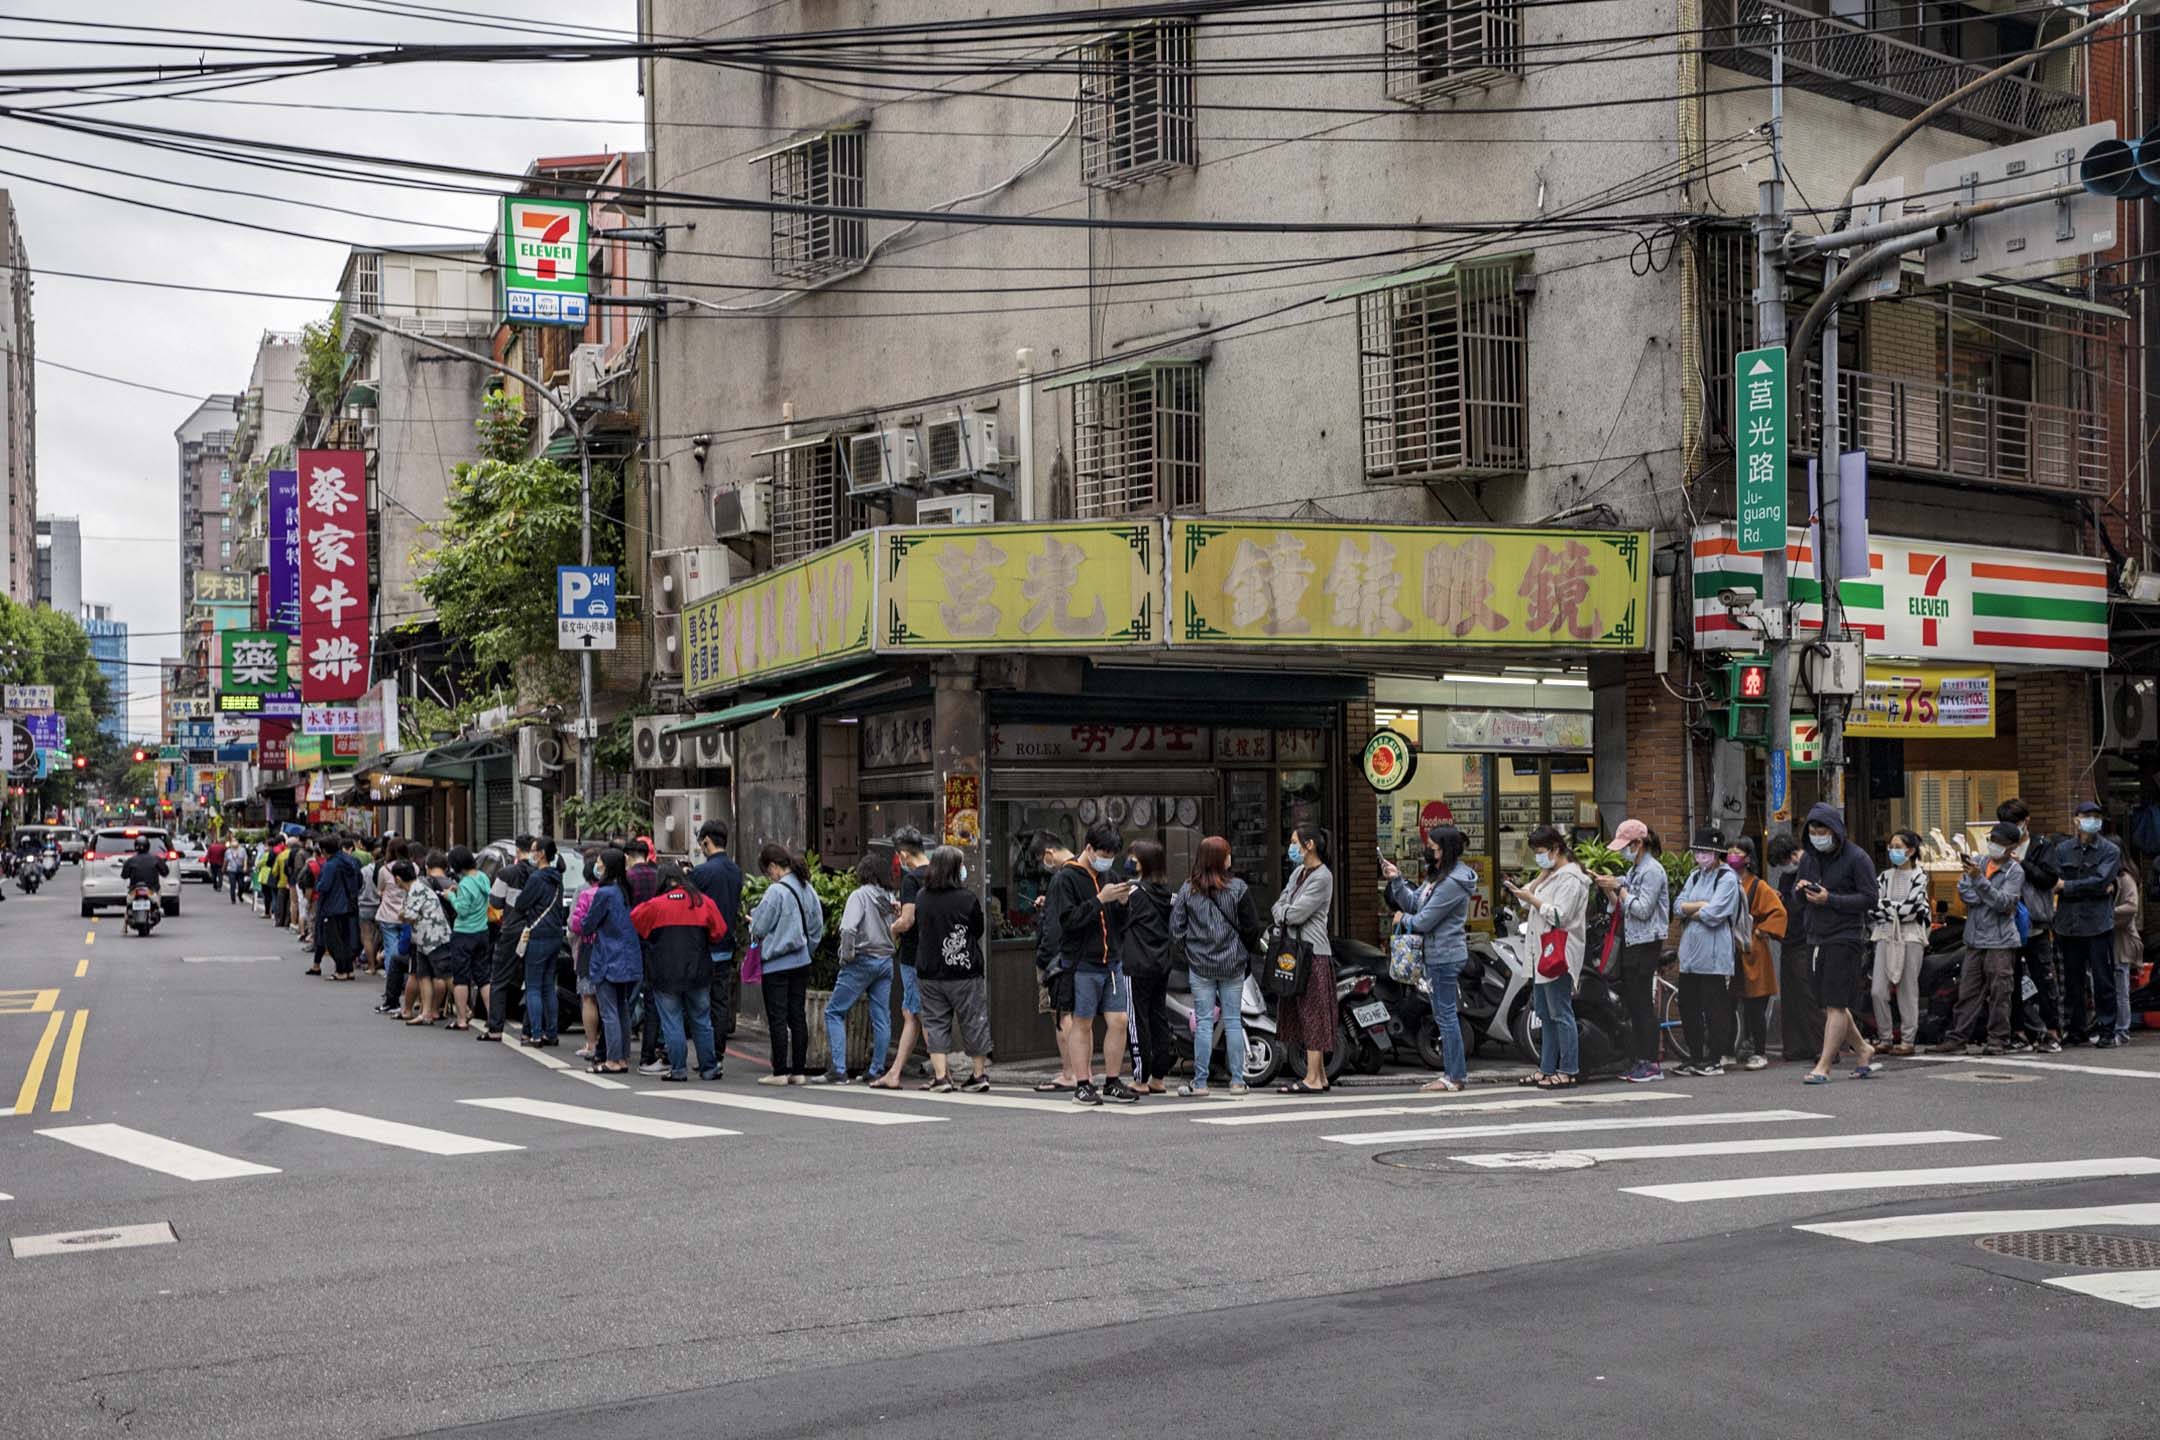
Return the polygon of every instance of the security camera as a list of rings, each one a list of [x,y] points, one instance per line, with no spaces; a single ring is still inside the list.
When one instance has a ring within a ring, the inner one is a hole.
[[[1755,604],[1759,597],[1757,591],[1739,587],[1724,587],[1719,590],[1717,596],[1719,603],[1729,610],[1743,610]]]

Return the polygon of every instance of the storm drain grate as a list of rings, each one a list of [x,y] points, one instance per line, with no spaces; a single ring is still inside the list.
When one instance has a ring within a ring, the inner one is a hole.
[[[2037,1083],[2039,1076],[1980,1071],[1937,1071],[1931,1073],[1934,1079],[1977,1084],[2014,1084]]]
[[[2049,1265],[2064,1265],[2095,1269],[2160,1269],[2160,1241],[2105,1233],[2054,1231],[2005,1232],[1977,1238],[1976,1247],[1993,1254]]]

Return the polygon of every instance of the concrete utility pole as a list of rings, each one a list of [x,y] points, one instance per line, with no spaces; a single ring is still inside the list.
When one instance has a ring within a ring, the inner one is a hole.
[[[561,414],[576,440],[580,465],[580,563],[590,566],[592,557],[592,506],[591,459],[588,430],[570,405],[530,377],[479,352],[431,336],[409,333],[373,317],[357,314],[350,317],[351,323],[381,334],[395,334],[517,380]],[[593,654],[589,649],[580,651],[580,709],[578,765],[578,793],[581,804],[591,804],[593,775],[592,752],[595,732],[593,718]]]
[[[1784,93],[1784,14],[1778,11],[1772,15],[1773,39],[1770,99],[1771,116],[1772,174],[1758,186],[1758,213],[1754,226],[1758,265],[1755,298],[1758,347],[1782,346],[1787,340],[1786,298],[1788,293],[1784,246],[1790,227],[1786,212],[1783,160]],[[1766,651],[1772,666],[1767,740],[1772,776],[1785,776],[1785,803],[1790,803],[1791,678],[1786,665],[1789,632],[1789,569],[1785,537],[1780,533],[1775,550],[1764,553],[1762,605],[1766,620]],[[1765,824],[1774,824],[1775,794],[1766,795]],[[1790,488],[1789,473],[1777,477],[1788,495]]]

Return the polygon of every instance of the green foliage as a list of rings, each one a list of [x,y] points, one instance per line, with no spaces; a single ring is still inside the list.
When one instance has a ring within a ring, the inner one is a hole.
[[[457,735],[484,711],[507,704],[510,698],[507,689],[498,688],[477,693],[449,707],[425,696],[412,697],[401,702],[400,742],[409,748],[421,748],[433,743],[432,736],[442,734]]]
[[[1660,854],[1660,862],[1666,873],[1673,893],[1677,894],[1686,881],[1692,871],[1691,852],[1668,850]]]
[[[327,320],[305,324],[302,333],[303,354],[300,375],[306,392],[317,409],[326,413],[337,408],[347,361],[342,342],[342,305],[334,306]]]
[[[838,972],[838,934],[847,899],[859,885],[853,870],[833,871],[823,867],[816,852],[810,852],[803,857],[810,871],[812,889],[821,902],[825,915],[824,936],[812,959],[811,988],[829,990],[836,981]],[[744,913],[749,914],[773,883],[761,872],[746,875],[743,891]]]
[[[651,827],[650,808],[632,791],[619,791],[595,799],[589,805],[576,796],[565,799],[561,806],[562,827],[567,835],[587,840],[616,836],[628,838],[644,833]]]
[[[631,771],[634,763],[634,715],[625,713],[607,726],[594,743],[594,762],[598,772],[616,774]],[[641,709],[646,696],[642,689],[632,710]]]
[[[1594,837],[1574,846],[1575,857],[1585,870],[1594,875],[1622,875],[1630,868],[1624,855]]]
[[[505,669],[520,663],[544,663],[555,683],[566,682],[569,673],[557,650],[553,595],[556,566],[579,563],[579,476],[551,459],[526,457],[523,403],[499,392],[489,396],[479,422],[483,459],[454,467],[444,520],[431,527],[442,543],[419,554],[419,591],[437,613],[443,632],[463,638],[482,669]],[[596,516],[613,510],[621,485],[619,472],[595,470],[591,505]],[[618,565],[621,555],[620,528],[603,524],[594,527],[593,564]]]
[[[64,717],[72,754],[86,756],[102,773],[115,748],[112,741],[97,729],[98,721],[126,701],[110,694],[107,679],[90,652],[89,639],[76,618],[47,608],[20,605],[0,595],[0,679],[8,683],[54,685],[56,711]],[[39,789],[38,800],[44,808],[77,803],[82,782],[92,772],[56,771]]]

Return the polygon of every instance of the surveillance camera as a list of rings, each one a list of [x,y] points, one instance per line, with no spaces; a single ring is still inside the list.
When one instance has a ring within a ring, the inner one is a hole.
[[[1737,587],[1725,587],[1720,589],[1717,596],[1719,603],[1729,610],[1737,610],[1744,609],[1754,604],[1759,597],[1755,590]]]

